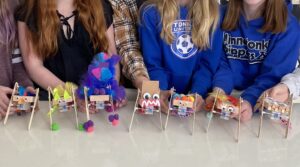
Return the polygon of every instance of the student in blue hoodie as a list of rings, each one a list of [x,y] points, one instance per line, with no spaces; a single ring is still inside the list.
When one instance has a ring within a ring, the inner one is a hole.
[[[169,90],[174,87],[177,93],[197,93],[199,95],[197,109],[198,111],[203,102],[203,98],[211,88],[212,78],[218,66],[220,55],[214,52],[219,49],[211,50],[211,43],[215,41],[219,42],[220,49],[222,45],[221,40],[222,34],[217,35],[216,28],[218,24],[219,12],[219,8],[218,3],[214,0],[154,0],[146,2],[142,8],[140,17],[141,21],[139,28],[140,41],[145,63],[151,80],[157,80],[160,82],[162,111],[166,111],[168,107],[167,102],[170,95]],[[220,38],[212,40],[211,35],[215,33],[214,38]]]
[[[293,71],[295,67],[299,50],[299,36],[300,32],[299,25],[296,18],[291,14],[289,1],[281,0],[230,0],[224,11],[225,17],[222,24],[223,34],[223,54],[219,68],[213,80],[214,91],[219,89],[229,95],[233,89],[244,90],[241,96],[244,100],[242,104],[242,121],[251,120],[253,109],[258,99],[264,91],[276,85],[284,75]]]

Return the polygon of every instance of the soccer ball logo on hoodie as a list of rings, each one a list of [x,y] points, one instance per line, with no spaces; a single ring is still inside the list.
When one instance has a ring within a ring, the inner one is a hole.
[[[191,34],[191,22],[188,20],[177,20],[173,23],[172,32],[174,37],[174,41],[171,45],[171,49],[174,54],[178,57],[182,59],[186,59],[191,57],[195,55],[198,50],[196,46],[193,44]]]

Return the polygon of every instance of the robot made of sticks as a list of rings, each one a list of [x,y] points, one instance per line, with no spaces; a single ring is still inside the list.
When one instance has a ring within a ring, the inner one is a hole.
[[[20,115],[28,111],[32,111],[31,112],[30,120],[28,126],[28,130],[30,130],[33,119],[34,114],[37,109],[38,105],[39,97],[39,89],[37,89],[35,90],[35,94],[32,94],[25,89],[24,87],[18,85],[20,84],[16,83],[15,83],[12,95],[10,99],[9,105],[7,110],[4,122],[4,125],[6,125],[8,118],[10,115],[10,114],[12,107],[16,109],[17,114]]]
[[[239,140],[240,131],[241,115],[241,105],[243,101],[243,99],[241,98],[235,98],[235,97],[223,94],[219,89],[216,93],[212,93],[211,96],[214,97],[213,103],[209,104],[206,104],[206,107],[205,107],[208,112],[207,111],[208,124],[206,130],[207,133],[208,131],[210,126],[214,115],[217,114],[218,114],[220,118],[224,120],[228,120],[232,118],[234,114],[236,117],[237,115],[238,124],[236,138],[237,143]]]
[[[196,108],[198,95],[196,94],[190,94],[186,95],[182,94],[177,94],[175,91],[175,89],[171,89],[171,97],[169,102],[169,106],[167,114],[167,118],[165,124],[165,128],[166,130],[168,123],[170,114],[171,115],[172,115],[180,117],[188,117],[192,115],[193,115],[192,132],[191,134],[195,133],[194,132],[195,120],[196,112]]]
[[[289,133],[289,131],[291,128],[291,117],[293,110],[293,95],[290,95],[288,99],[285,103],[281,102],[279,102],[270,97],[265,92],[260,100],[260,104],[261,106],[259,110],[260,110],[261,114],[260,119],[260,123],[258,133],[258,137],[260,138],[262,131],[263,117],[264,115],[268,115],[271,120],[278,121],[285,126],[286,130],[285,134],[285,138],[287,138]]]
[[[142,90],[138,90],[138,94],[136,100],[134,109],[129,127],[129,130],[130,132],[133,124],[134,117],[137,112],[141,114],[150,115],[154,115],[154,113],[159,113],[160,119],[160,126],[163,131],[162,119],[161,112],[160,95],[159,82],[157,81],[144,81],[142,84]]]

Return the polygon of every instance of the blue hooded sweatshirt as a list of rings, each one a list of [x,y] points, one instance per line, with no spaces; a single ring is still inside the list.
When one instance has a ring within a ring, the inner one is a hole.
[[[188,8],[184,7],[180,7],[180,17],[173,22],[172,29],[174,40],[172,44],[168,44],[160,35],[162,30],[161,19],[160,14],[155,5],[148,5],[142,9],[140,19],[141,17],[141,25],[139,25],[139,29],[140,41],[144,59],[144,61],[148,70],[151,80],[159,80],[161,90],[170,90],[173,86],[178,93],[197,93],[204,97],[211,88],[213,77],[218,67],[221,55],[222,41],[222,34],[220,30],[216,31],[213,36],[214,38],[211,42],[214,47],[213,49],[199,50],[192,42],[191,32],[192,28],[191,20],[188,19]]]
[[[297,20],[289,11],[287,28],[285,32],[276,34],[269,32],[265,33],[261,33],[260,30],[265,23],[264,18],[258,18],[253,20],[247,21],[243,15],[240,16],[238,27],[233,31],[227,31],[223,32],[223,51],[219,68],[214,78],[213,86],[221,88],[229,95],[233,89],[244,90],[241,97],[251,103],[254,107],[258,99],[263,92],[277,84],[285,74],[292,72],[295,68],[296,63],[299,55],[300,43],[300,28]],[[225,7],[223,11],[225,15],[227,9]],[[289,10],[291,9],[291,4],[288,5]]]

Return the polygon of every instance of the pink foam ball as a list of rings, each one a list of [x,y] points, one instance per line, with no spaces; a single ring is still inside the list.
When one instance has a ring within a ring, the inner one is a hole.
[[[119,124],[119,120],[114,120],[112,123],[113,126],[117,126]]]
[[[89,127],[87,130],[88,133],[90,133],[94,131],[94,127]]]

